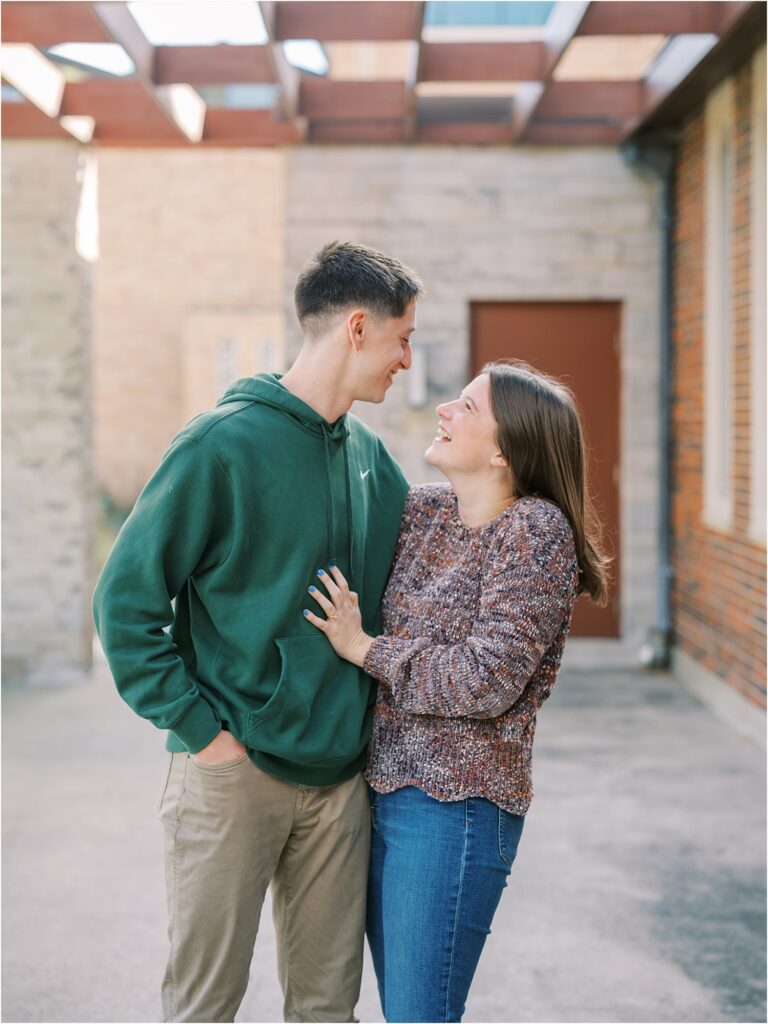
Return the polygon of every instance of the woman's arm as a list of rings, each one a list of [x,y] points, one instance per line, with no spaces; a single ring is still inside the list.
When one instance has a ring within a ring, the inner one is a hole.
[[[544,531],[538,530],[521,517],[515,524],[515,532],[502,555],[503,564],[483,581],[479,613],[469,637],[457,644],[437,644],[426,638],[404,639],[382,636],[369,643],[363,668],[389,688],[396,705],[411,713],[449,717],[491,718],[505,713],[518,699],[559,632],[564,629],[574,601],[576,565],[570,528],[566,522],[548,524]]]
[[[312,594],[329,617],[326,621],[308,613],[309,620],[322,629],[342,657],[364,667],[366,671],[388,687],[396,705],[411,713],[449,717],[491,718],[505,713],[518,699],[560,630],[564,629],[574,601],[576,565],[570,528],[566,520],[533,525],[521,517],[499,556],[500,565],[483,581],[479,613],[469,637],[457,644],[436,644],[430,638],[369,637],[360,629],[356,595],[350,593],[342,575],[335,569],[333,581],[325,574],[320,577],[328,589],[331,601],[317,590]]]

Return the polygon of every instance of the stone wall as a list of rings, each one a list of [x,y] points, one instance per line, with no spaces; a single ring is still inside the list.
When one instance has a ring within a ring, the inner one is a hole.
[[[568,644],[571,663],[633,664],[648,629],[656,620],[659,385],[659,195],[655,182],[629,169],[616,150],[603,148],[317,147],[291,149],[287,158],[285,309],[289,310],[294,278],[311,252],[335,237],[373,245],[403,260],[420,274],[429,293],[419,306],[414,344],[427,360],[428,404],[414,411],[408,404],[408,374],[399,374],[383,406],[359,405],[354,410],[380,432],[413,483],[434,478],[422,457],[435,429],[434,404],[457,394],[468,380],[471,301],[608,300],[622,302],[622,447],[620,493],[622,525],[622,640],[615,642],[578,639]],[[288,317],[288,355],[296,354],[301,340],[297,325]]]
[[[94,276],[94,383],[95,457],[99,484],[116,504],[129,507],[158,463],[172,436],[194,415],[211,406],[234,377],[280,368],[283,362],[284,156],[278,151],[230,149],[196,151],[105,148],[98,152],[99,180],[100,256]]]
[[[81,195],[84,153],[77,143],[63,140],[4,140],[2,165],[3,415],[3,666],[5,680],[50,683],[79,679],[91,663],[90,597],[93,579],[91,560],[93,513],[90,394],[90,268],[76,252],[76,222]]]

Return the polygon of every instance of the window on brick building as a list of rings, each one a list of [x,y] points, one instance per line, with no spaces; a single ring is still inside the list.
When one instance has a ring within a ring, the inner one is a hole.
[[[751,411],[750,536],[764,545],[766,541],[766,294],[765,288],[766,274],[766,50],[764,46],[754,58],[752,80],[752,144],[751,149],[752,171],[751,332],[750,403]]]
[[[704,521],[711,527],[724,530],[731,528],[733,516],[733,456],[734,434],[733,385],[733,327],[732,304],[733,281],[731,252],[734,173],[734,108],[733,81],[728,79],[714,91],[707,100],[705,115],[705,164],[706,202],[704,336]]]

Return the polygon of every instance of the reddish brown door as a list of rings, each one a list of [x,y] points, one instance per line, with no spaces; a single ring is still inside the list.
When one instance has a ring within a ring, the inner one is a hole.
[[[562,380],[574,393],[582,415],[587,447],[589,483],[604,530],[604,542],[614,559],[611,568],[612,582],[608,607],[598,608],[586,597],[579,598],[574,613],[571,635],[599,637],[616,637],[620,635],[619,595],[620,591],[620,530],[618,486],[620,463],[620,375],[619,352],[620,308],[618,303],[588,302],[553,302],[549,303],[474,303],[471,310],[472,354],[473,377],[487,361],[503,358],[518,358]]]

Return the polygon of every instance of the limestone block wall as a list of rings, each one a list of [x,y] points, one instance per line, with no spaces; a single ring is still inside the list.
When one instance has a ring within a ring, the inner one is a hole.
[[[80,145],[64,140],[4,140],[2,165],[3,419],[3,670],[5,679],[49,684],[79,679],[91,663],[90,595],[92,586],[91,558],[93,507],[89,360],[90,330],[90,268],[76,252],[76,226],[84,162]]]
[[[657,184],[628,168],[617,150],[604,148],[332,147],[296,148],[287,154],[285,310],[290,310],[293,281],[310,253],[332,238],[351,239],[375,246],[404,260],[422,276],[428,292],[418,311],[414,346],[422,349],[427,362],[428,403],[419,410],[409,408],[407,374],[399,375],[383,406],[360,405],[354,410],[380,432],[413,483],[433,478],[422,455],[435,431],[434,404],[457,394],[469,378],[469,311],[471,301],[608,300],[622,302],[622,464],[620,485],[622,525],[622,638],[619,642],[576,640],[569,645],[572,662],[633,663],[648,628],[656,622],[657,510],[658,495],[659,199]],[[287,355],[295,354],[302,340],[292,317],[288,316]]]
[[[234,377],[279,368],[283,363],[284,157],[279,151],[228,149],[197,151],[106,148],[98,152],[100,256],[94,275],[94,428],[96,469],[99,483],[118,505],[130,506],[155,467],[172,436],[195,414],[210,406]]]

